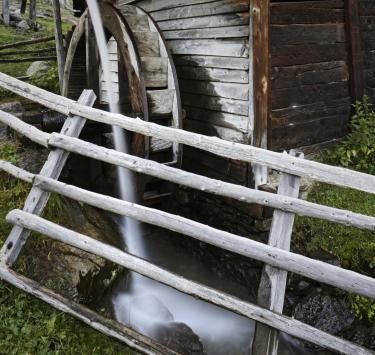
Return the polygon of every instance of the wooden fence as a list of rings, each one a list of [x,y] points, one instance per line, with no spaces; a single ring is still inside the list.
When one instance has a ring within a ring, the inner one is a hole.
[[[59,241],[97,255],[188,294],[235,312],[258,322],[253,349],[254,354],[276,354],[278,331],[282,331],[296,337],[345,354],[374,354],[374,352],[290,318],[282,315],[282,309],[288,271],[361,295],[375,299],[375,279],[332,265],[290,252],[289,247],[295,213],[369,230],[375,230],[375,217],[315,204],[298,199],[299,177],[306,176],[318,181],[375,193],[375,176],[305,160],[296,153],[282,154],[167,127],[120,115],[91,108],[95,98],[91,91],[84,91],[77,102],[45,91],[0,73],[0,86],[22,96],[68,116],[61,133],[45,133],[23,122],[10,114],[0,111],[0,121],[39,144],[53,149],[40,174],[31,174],[5,161],[0,161],[0,169],[33,185],[23,211],[15,210],[8,213],[7,220],[15,226],[0,252],[0,278],[71,314],[106,334],[112,336],[145,353],[173,354],[174,352],[122,325],[104,318],[89,310],[60,296],[11,270],[30,232],[35,231]],[[174,274],[137,257],[65,228],[39,217],[52,191],[56,193],[93,206],[147,223],[168,229],[227,250],[265,263],[262,279],[271,276],[271,285],[261,284],[260,292],[266,293],[266,304],[255,305]],[[269,206],[276,209],[268,245],[222,231],[182,217],[85,190],[57,181],[70,151],[72,152],[196,189],[246,202]],[[196,147],[220,156],[263,165],[283,172],[278,194],[259,191],[197,175],[92,144],[77,139],[87,119],[118,126],[141,134]],[[261,350],[266,343],[267,351]]]

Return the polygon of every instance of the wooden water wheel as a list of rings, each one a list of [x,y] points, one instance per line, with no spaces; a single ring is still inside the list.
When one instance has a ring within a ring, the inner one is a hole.
[[[150,17],[142,10],[134,6],[127,5],[103,3],[99,5],[107,37],[112,79],[111,84],[122,113],[129,116],[140,117],[144,120],[167,126],[182,127],[182,114],[180,97],[175,67],[160,30]],[[99,57],[91,22],[86,9],[73,32],[68,51],[64,75],[64,95],[76,100],[84,88],[92,88],[99,98],[98,105],[102,108],[108,104],[108,95],[102,77]],[[178,144],[133,134],[131,148],[133,154],[165,164],[172,166],[181,166],[181,148]],[[170,195],[172,187],[166,182],[145,177],[142,181],[142,196],[145,203],[153,204]]]

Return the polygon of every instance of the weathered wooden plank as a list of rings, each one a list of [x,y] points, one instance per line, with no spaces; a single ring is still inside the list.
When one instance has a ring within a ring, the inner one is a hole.
[[[34,44],[38,43],[47,42],[54,40],[56,38],[53,36],[48,36],[46,37],[36,38],[34,39],[16,42],[12,43],[8,43],[0,45],[0,50],[11,48],[13,48],[26,45]]]
[[[65,61],[65,51],[63,41],[62,25],[61,21],[60,4],[60,0],[53,0],[52,3],[54,20],[55,40],[56,48],[57,62],[59,79],[60,91],[62,94],[63,88],[64,73]]]
[[[197,108],[184,105],[186,112],[188,118],[198,121],[206,122],[213,125],[224,127],[243,132],[244,133],[248,133],[249,119],[245,116],[231,114],[223,112],[213,111],[205,109]]]
[[[98,50],[96,42],[95,35],[90,16],[87,16],[85,23],[85,42],[86,46],[85,50],[86,58],[86,75],[87,87],[93,90],[96,96],[98,97],[100,96],[99,83],[99,72],[100,62]],[[118,60],[114,61],[110,61],[110,70],[118,72]]]
[[[326,84],[337,82],[349,81],[349,72],[345,61],[334,61],[330,62],[327,62],[295,66],[279,67],[272,67],[271,80],[272,89],[288,88],[305,85]]]
[[[178,355],[177,353],[157,343],[151,339],[140,334],[128,327],[124,325],[104,317],[86,307],[67,299],[42,286],[36,282],[25,277],[3,266],[0,266],[0,279],[30,294],[47,303],[55,308],[76,318],[93,328],[108,336],[112,337],[124,343],[131,348],[146,354],[151,355],[155,354],[160,355],[168,354],[169,355]]]
[[[166,87],[168,84],[168,59],[159,57],[141,57],[142,68],[144,73],[145,84],[147,88],[157,88]]]
[[[137,133],[179,143],[208,151],[219,156],[223,156],[231,159],[265,165],[277,170],[300,176],[305,176],[317,181],[325,182],[330,184],[353,188],[375,194],[375,177],[355,171],[327,165],[312,161],[297,159],[274,152],[261,149],[248,145],[237,144],[168,127],[164,127],[156,124],[118,114],[114,114],[82,105],[74,101],[51,93],[11,77],[0,72],[0,86],[11,91],[61,113],[72,114],[87,118],[97,122],[118,126]]]
[[[180,80],[181,87],[183,92],[201,94],[211,96],[216,96],[226,98],[249,101],[249,85],[247,84],[227,83],[211,81],[182,80]]]
[[[344,24],[326,24],[310,25],[305,24],[301,25],[271,25],[270,29],[272,39],[279,45],[297,45],[301,44],[305,45],[310,44],[326,44],[343,43],[346,41],[345,28]]]
[[[188,5],[199,4],[203,2],[202,0],[160,0],[156,1],[152,0],[119,0],[117,4],[121,6],[122,5],[137,3],[137,5],[148,12],[152,12],[154,11],[177,7],[182,6]],[[209,0],[206,2],[212,1],[214,0]]]
[[[152,138],[151,137],[150,144],[150,148],[151,152],[159,152],[167,150],[172,148],[173,144],[172,142],[168,142],[163,140]]]
[[[187,55],[183,56],[176,56],[174,59],[175,64],[179,66],[187,66],[200,67],[215,68],[232,69],[249,70],[249,60],[244,58],[229,57],[211,56]]]
[[[266,149],[268,148],[268,120],[270,104],[270,65],[269,61],[270,43],[269,25],[270,19],[270,0],[254,0],[252,4],[253,24],[252,22],[253,42],[253,75],[254,117],[254,122],[252,142],[254,146]],[[267,183],[268,176],[267,167],[260,165],[254,165],[253,170],[255,185],[256,187]]]
[[[346,98],[350,96],[348,82],[335,82],[327,84],[303,85],[296,87],[278,89],[272,90],[272,109],[279,109],[296,106],[311,104],[315,102],[321,102]]]
[[[206,3],[202,2],[197,4],[177,7],[171,9],[163,10],[152,12],[151,16],[155,21],[159,21],[175,19],[190,18],[196,17],[217,15],[236,12],[245,12],[249,10],[249,4],[248,0],[237,0],[234,2],[229,2],[226,0],[215,1]]]
[[[258,291],[257,304],[272,311],[282,314],[284,305],[285,294],[287,283],[287,271],[276,269],[268,265],[264,265]],[[275,211],[273,215],[272,224],[268,242],[269,245],[285,250],[289,251],[290,247],[295,215],[279,211]],[[252,354],[257,355],[277,355],[278,351],[279,332],[260,323],[256,324],[254,339],[252,346]],[[300,185],[300,178],[287,174],[282,174],[279,184],[278,193],[280,195],[298,198]],[[291,150],[290,155],[302,158],[304,156]]]
[[[148,90],[147,95],[151,117],[155,115],[169,115],[172,113],[174,90],[165,89],[163,90]]]
[[[135,40],[137,44],[137,48],[141,57],[156,57],[160,55],[160,53],[158,33],[152,32],[134,32],[133,34],[135,38]]]
[[[95,254],[138,273],[174,288],[187,294],[193,295],[201,299],[233,311],[247,317],[263,323],[292,335],[336,351],[339,351],[345,354],[364,354],[369,355],[373,352],[348,341],[341,339],[324,332],[298,321],[264,309],[208,287],[176,275],[144,260],[121,251],[84,235],[74,232],[38,217],[24,212],[16,210],[7,215],[7,221],[23,226],[41,234],[46,235],[56,240],[87,252]]]
[[[346,23],[345,21],[348,46],[348,53],[349,57],[348,64],[350,72],[350,91],[353,102],[363,99],[364,92],[363,67],[363,62],[361,52],[361,42],[360,23],[358,5],[358,0],[345,0],[345,15]]]
[[[249,26],[234,26],[232,27],[204,28],[202,29],[188,29],[182,30],[164,31],[163,33],[164,37],[168,40],[175,39],[208,39],[213,38],[217,39],[222,38],[231,38],[248,37],[249,33]]]
[[[339,3],[335,3],[328,1],[323,1],[317,2],[313,1],[293,2],[279,2],[271,3],[271,24],[276,25],[310,24],[344,23],[344,1],[340,1]]]
[[[375,230],[375,217],[365,216],[347,211],[319,205],[302,200],[282,197],[266,192],[248,189],[240,186],[226,184],[183,172],[177,169],[115,151],[101,147],[76,139],[59,134],[53,133],[49,141],[50,145],[59,148],[63,149],[109,163],[121,166],[135,171],[179,184],[216,194],[237,199],[244,202],[255,203],[307,216],[331,221],[342,224],[356,226],[364,229]],[[279,158],[279,160],[290,159],[297,165],[298,159],[283,154],[275,153]],[[232,142],[222,141],[224,143],[232,145],[239,145]],[[172,136],[163,139],[167,141],[173,140]],[[215,138],[206,137],[211,140],[215,140]],[[189,131],[185,133],[192,135]]]
[[[177,71],[179,78],[188,79],[207,81],[233,83],[249,83],[249,76],[248,71],[231,69],[211,68],[195,67],[191,67],[177,66]]]
[[[55,47],[48,47],[46,48],[37,49],[29,50],[25,50],[7,51],[1,51],[0,53],[0,57],[12,55],[32,54],[43,54],[51,52],[53,52],[56,50]]]
[[[340,114],[334,116],[322,117],[318,116],[316,119],[298,124],[293,124],[288,126],[272,129],[272,148],[278,151],[315,144],[336,138],[343,138],[348,132],[348,126],[350,118],[350,114],[344,116]]]
[[[201,39],[199,40],[172,40],[168,41],[168,47],[174,55],[180,54],[183,55],[189,54],[198,55],[210,55],[228,57],[239,57],[246,58],[249,56],[248,41],[244,39]]]
[[[311,121],[320,118],[338,116],[345,118],[349,117],[351,112],[351,103],[350,96],[339,100],[320,101],[306,105],[300,105],[271,111],[270,123],[272,128],[276,128],[284,126],[291,126],[295,124]]]
[[[306,44],[296,45],[279,45],[277,41],[271,36],[271,66],[280,66],[298,65],[325,62],[346,60],[347,56],[347,49],[344,43],[310,45]]]
[[[29,231],[19,227],[14,227],[8,237],[0,253],[0,257],[2,261],[9,265],[13,265],[17,258],[31,231]],[[57,179],[61,172],[70,153],[61,149],[60,149],[52,151],[49,155],[48,158],[41,171],[41,175]],[[40,214],[43,210],[49,199],[49,193],[46,192],[36,187],[33,187],[30,192],[26,200],[24,208],[25,211],[35,214]],[[81,132],[87,119],[80,117],[68,117],[65,122],[61,131],[64,134],[68,136],[78,136]],[[94,104],[96,97],[92,90],[85,90],[78,101],[82,104],[91,106]]]
[[[18,119],[16,121],[14,116],[6,112],[0,110],[0,118],[1,122],[5,124],[11,128],[35,142],[47,148],[48,148],[48,139],[49,135],[47,133],[43,132],[35,127],[28,124]]]
[[[198,95],[190,94],[186,93],[182,93],[182,104],[200,108],[202,108],[224,112],[246,116],[248,116],[248,102],[241,100],[236,100],[219,97]]]
[[[18,58],[14,58],[0,59],[0,63],[20,63],[38,61],[56,61],[57,57],[55,56],[37,56],[39,57],[34,57]]]
[[[144,15],[140,15],[138,14],[136,15],[126,15],[125,19],[129,26],[132,31],[141,32],[143,31],[146,32],[150,30],[148,19],[148,16]]]
[[[164,21],[157,23],[162,31],[169,30],[174,30],[177,28],[180,30],[187,29],[217,27],[233,26],[242,25],[249,25],[249,12],[244,12],[242,13],[234,14],[230,14],[211,16],[182,19]]]

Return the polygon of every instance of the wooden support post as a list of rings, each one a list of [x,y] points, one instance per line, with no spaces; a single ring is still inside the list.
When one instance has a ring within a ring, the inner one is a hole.
[[[278,313],[282,314],[284,303],[285,293],[287,281],[287,271],[275,268],[267,264],[264,266],[258,293],[258,305]],[[285,250],[290,250],[291,239],[293,228],[295,214],[278,210],[274,212],[271,230],[268,243],[270,245]],[[277,355],[278,351],[279,333],[278,331],[261,323],[257,323],[256,326],[253,344],[253,355]],[[280,179],[278,194],[290,197],[298,198],[300,185],[300,178],[289,174],[283,174]],[[289,155],[303,157],[303,154],[299,154],[292,150]]]
[[[2,3],[2,14],[4,25],[9,26],[10,20],[9,0],[3,0]]]
[[[270,92],[269,57],[269,34],[270,12],[270,0],[252,0],[251,17],[253,24],[253,63],[254,109],[255,115],[254,122],[253,145],[262,148],[267,149],[268,143],[268,124]],[[266,166],[254,165],[253,169],[255,184],[256,187],[267,183],[268,174]]]
[[[345,0],[345,17],[347,40],[349,59],[348,61],[350,77],[350,86],[352,101],[362,100],[364,93],[363,70],[363,65],[361,49],[360,23],[359,19],[358,0]]]
[[[60,89],[60,93],[62,93],[63,87],[64,72],[65,62],[65,51],[63,42],[63,38],[61,22],[60,4],[60,0],[52,0],[54,18],[55,20],[55,37],[56,49],[58,69]]]
[[[29,11],[29,19],[30,19],[34,26],[36,26],[36,0],[30,0]]]
[[[27,0],[21,0],[20,12],[21,14],[25,14],[26,10]]]
[[[0,262],[12,266],[17,259],[30,233],[30,231],[16,225],[12,230],[9,236],[0,252]],[[61,149],[51,151],[40,173],[41,175],[55,179],[58,179],[67,159],[70,153]],[[33,187],[30,192],[24,206],[24,211],[35,214],[40,215],[47,203],[50,194],[37,187]],[[81,117],[74,116],[67,118],[61,131],[62,134],[73,137],[78,137],[85,125],[86,119]],[[94,104],[96,97],[94,93],[90,90],[84,90],[80,97],[79,101],[82,104],[90,106]]]

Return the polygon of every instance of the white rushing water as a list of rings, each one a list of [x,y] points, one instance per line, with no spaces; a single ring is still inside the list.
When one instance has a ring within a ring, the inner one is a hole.
[[[249,352],[253,329],[253,323],[249,320],[230,312],[187,295],[135,273],[130,273],[129,282],[123,290],[114,296],[113,300],[116,317],[119,321],[130,326],[151,337],[157,337],[158,327],[181,323],[187,324],[200,338],[205,347],[205,351],[209,354],[244,354]],[[108,96],[110,111],[119,114],[120,110],[113,91],[107,43],[99,10],[96,0],[87,0],[101,59],[101,67]],[[146,240],[138,223],[130,218],[123,218],[121,221],[124,243],[130,253],[152,261]],[[123,168],[118,168],[118,185],[121,199],[133,202],[135,201],[134,184],[133,174],[128,170]],[[124,132],[120,127],[113,127],[114,141],[116,150],[127,153],[129,149]],[[181,258],[171,249],[163,251],[163,258],[176,258],[175,263],[184,263],[188,268],[196,261]]]

